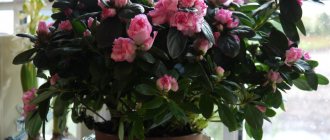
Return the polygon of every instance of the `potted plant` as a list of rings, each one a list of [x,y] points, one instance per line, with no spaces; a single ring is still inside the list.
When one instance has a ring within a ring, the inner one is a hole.
[[[19,36],[29,38],[34,44],[33,48],[18,55],[14,60],[13,64],[22,64],[32,61],[38,70],[37,75],[47,81],[39,87],[36,96],[28,102],[38,107],[27,114],[27,130],[33,134],[47,121],[46,116],[50,108],[54,108],[54,113],[61,117],[71,110],[72,120],[77,123],[83,122],[87,127],[96,131],[96,139],[152,139],[157,137],[165,139],[195,137],[199,139],[204,138],[199,134],[207,126],[207,122],[218,118],[231,131],[239,130],[244,127],[250,136],[258,140],[262,139],[262,128],[263,122],[276,114],[274,109],[283,107],[282,94],[294,85],[303,90],[317,90],[318,85],[325,85],[330,82],[323,75],[315,73],[314,68],[318,65],[317,61],[311,59],[308,53],[298,48],[299,40],[298,29],[302,34],[306,34],[301,18],[302,14],[301,1],[287,0],[245,2],[238,0],[231,1],[201,0],[160,0],[156,2],[140,0],[59,0],[52,3],[55,12],[51,17],[56,21],[49,26],[44,22],[40,21],[36,35],[19,34]],[[97,113],[105,104],[112,118],[105,118]],[[88,111],[92,112],[105,121],[96,123]]]

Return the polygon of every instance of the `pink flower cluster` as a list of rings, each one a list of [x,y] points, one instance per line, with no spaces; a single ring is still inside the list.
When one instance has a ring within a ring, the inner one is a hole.
[[[309,60],[311,58],[308,52],[304,52],[303,50],[299,48],[291,47],[290,49],[286,51],[285,58],[286,56],[285,63],[286,65],[290,66],[300,59],[304,58],[305,60]]]
[[[137,49],[139,49],[143,51],[147,51],[151,48],[157,34],[157,32],[153,32],[153,37],[151,37],[152,29],[152,27],[148,20],[146,15],[142,14],[139,14],[134,17],[131,21],[130,25],[127,31],[129,38],[119,38],[114,41],[114,45],[113,45],[111,57],[114,61],[119,62],[125,61],[129,62],[133,62],[134,59],[136,54],[135,54]]]
[[[117,13],[115,8],[108,8],[100,1],[102,0],[98,0],[98,6],[101,7],[102,10],[101,15],[101,19],[104,20],[110,17],[114,17]],[[110,2],[110,0],[106,0],[105,2]]]
[[[168,92],[171,90],[175,92],[179,89],[179,87],[177,81],[174,77],[167,75],[162,76],[164,77],[159,78],[156,82],[158,88],[163,91]]]
[[[229,10],[225,9],[220,9],[216,11],[214,19],[222,25],[217,27],[221,32],[223,27],[224,26],[230,29],[237,27],[239,24],[240,23],[236,19],[232,17],[233,12]]]
[[[66,21],[61,21],[59,25],[59,29],[65,31],[71,31],[72,30],[72,26],[70,21],[68,20],[64,20]]]
[[[36,105],[30,104],[30,102],[36,97],[35,93],[36,95],[36,88],[35,90],[34,88],[30,90],[25,92],[23,95],[22,99],[24,104],[23,109],[24,112],[23,113],[24,116],[26,117],[28,114],[29,113],[34,110],[36,109]]]
[[[207,5],[205,4],[204,0],[159,0],[155,5],[155,9],[151,11],[148,13],[152,18],[153,23],[157,25],[158,25],[166,23],[170,24],[171,27],[175,27],[179,30],[183,32],[183,34],[191,36],[192,35],[201,31],[201,29],[203,18],[206,14]],[[198,10],[195,12],[186,12],[178,9],[180,9],[181,8],[194,8]]]

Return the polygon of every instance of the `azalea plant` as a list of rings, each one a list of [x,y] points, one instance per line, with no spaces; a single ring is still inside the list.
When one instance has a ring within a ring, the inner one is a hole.
[[[48,81],[39,87],[36,94],[31,94],[31,99],[25,103],[37,106],[27,112],[27,129],[30,135],[36,135],[41,127],[45,125],[47,113],[51,107],[57,116],[66,115],[70,110],[72,120],[77,123],[83,122],[88,128],[110,134],[117,134],[121,140],[125,135],[130,139],[143,139],[147,137],[179,136],[199,133],[207,126],[207,122],[216,120],[221,121],[231,132],[245,127],[247,134],[257,140],[262,139],[262,127],[264,120],[268,121],[276,114],[275,109],[284,107],[282,95],[294,85],[303,90],[317,90],[318,85],[325,85],[329,83],[326,77],[313,71],[319,65],[308,53],[299,48],[299,32],[305,36],[306,32],[302,20],[302,1],[288,0],[253,1],[249,2],[237,0],[160,0],[155,2],[148,0],[58,0],[53,3],[54,12],[52,16],[54,23],[50,24],[40,21],[35,35],[19,34],[18,36],[29,38],[34,44],[33,48],[18,55],[14,60],[13,64],[23,64],[32,61],[37,68],[37,76]],[[112,118],[105,118],[97,113],[105,104]],[[97,123],[86,111],[90,111],[104,120]]]

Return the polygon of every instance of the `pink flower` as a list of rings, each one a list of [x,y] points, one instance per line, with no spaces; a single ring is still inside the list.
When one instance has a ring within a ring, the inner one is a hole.
[[[230,20],[227,22],[227,28],[231,29],[236,27],[240,24],[239,23],[238,21]]]
[[[52,76],[51,76],[50,80],[50,84],[53,85],[55,85],[60,78],[58,74],[57,73],[55,74]]]
[[[146,40],[144,42],[141,49],[144,51],[148,51],[152,46],[156,37],[158,33],[159,32],[155,31],[153,33],[153,37],[150,37]]]
[[[23,95],[22,99],[24,104],[30,104],[28,103],[32,100],[37,96],[35,96],[36,90],[37,89],[33,88],[32,89],[27,91],[23,93]]]
[[[83,34],[84,37],[87,37],[91,35],[91,32],[87,29],[86,29]]]
[[[217,66],[215,70],[215,71],[217,75],[217,76],[221,77],[225,76],[224,75],[225,70],[220,66]]]
[[[128,0],[114,0],[115,4],[116,7],[120,8],[125,6],[128,2]]]
[[[30,90],[25,92],[23,95],[22,99],[24,104],[23,110],[24,111],[23,114],[25,117],[29,114],[27,113],[29,113],[34,110],[36,109],[36,105],[30,104],[30,102],[36,97],[35,93],[36,95],[36,88],[35,90],[34,88]]]
[[[146,15],[142,14],[138,14],[140,15],[136,15],[133,19],[131,19],[130,25],[127,31],[128,36],[134,40],[137,45],[141,45],[145,43],[144,42],[150,38],[151,38],[150,35],[152,31],[152,27],[148,20]]]
[[[116,14],[116,9],[112,8],[103,8],[102,11],[101,15],[101,19],[104,20],[110,17],[114,17]]]
[[[197,13],[199,16],[204,17],[206,15],[207,9],[208,7],[204,1],[205,0],[196,0],[195,5],[194,7],[198,10]]]
[[[207,53],[207,52],[212,46],[212,45],[207,39],[203,38],[198,38],[200,39],[195,40],[194,45],[195,45],[197,49],[203,53],[203,55]]]
[[[40,21],[38,25],[37,32],[39,34],[43,34],[41,35],[45,34],[48,34],[50,31],[48,27],[49,27],[45,21]]]
[[[189,8],[194,6],[196,0],[180,0],[180,6],[182,7]]]
[[[178,84],[176,79],[171,76],[167,75],[164,75],[164,76],[158,79],[156,83],[158,88],[163,91],[168,92],[171,90],[175,92],[179,89]]]
[[[245,1],[243,0],[234,0],[232,1],[240,5],[243,5]]]
[[[224,9],[220,9],[216,11],[215,16],[214,18],[219,22],[222,24],[225,24],[232,20],[232,11]]]
[[[59,29],[66,31],[71,31],[72,30],[72,26],[69,20],[64,20],[66,21],[61,21],[59,25]]]
[[[298,3],[301,7],[303,3],[303,0],[297,0]]]
[[[132,40],[128,38],[123,38],[119,37],[121,38],[115,39],[114,44],[112,49],[111,58],[116,62],[124,62],[122,61],[133,62],[134,60],[136,55],[135,53],[136,47],[133,40]]]
[[[305,52],[304,55],[304,60],[310,60],[311,58],[309,53],[307,52]]]
[[[170,25],[173,27],[175,27],[185,35],[191,36],[192,35],[201,31],[201,29],[202,21],[203,17],[201,17],[193,13],[183,12],[179,12],[175,13],[170,20]]]
[[[178,0],[159,0],[155,5],[155,9],[149,12],[148,14],[152,19],[153,24],[158,25],[162,24],[167,23],[172,14],[173,15],[177,10]]]
[[[214,19],[215,17],[215,21],[216,20],[223,25],[226,25],[228,29],[229,28],[234,28],[238,26],[239,22],[232,18],[232,11],[224,9],[219,9],[221,10],[217,10]]]
[[[93,25],[95,19],[91,17],[89,17],[89,19],[87,21],[88,28],[90,28],[91,29]]]
[[[285,56],[286,54],[285,65],[286,63],[289,67],[290,66],[297,61],[303,57],[303,50],[299,49],[300,48],[291,47],[288,51],[287,49]]]
[[[256,107],[260,112],[265,113],[267,109],[265,106],[257,105],[256,106]]]
[[[271,70],[270,70],[267,75],[267,77],[269,80],[270,81],[273,83],[279,83],[283,82],[283,80],[279,72],[278,72]]]

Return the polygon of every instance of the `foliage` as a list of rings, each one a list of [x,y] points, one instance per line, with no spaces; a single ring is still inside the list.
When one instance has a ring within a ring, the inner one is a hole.
[[[125,134],[131,139],[143,139],[147,136],[177,136],[200,132],[205,127],[205,123],[215,117],[219,118],[232,132],[242,128],[242,122],[246,120],[245,128],[250,136],[258,140],[262,139],[262,126],[264,121],[275,115],[273,109],[283,107],[282,93],[290,89],[294,85],[303,90],[317,90],[318,86],[328,84],[328,80],[322,75],[315,73],[314,69],[317,65],[317,61],[311,60],[305,55],[291,61],[290,50],[296,51],[300,39],[298,31],[305,33],[304,26],[301,21],[302,11],[298,1],[290,0],[285,0],[249,3],[240,5],[234,2],[228,5],[218,4],[213,1],[206,1],[208,8],[206,14],[200,23],[201,31],[192,33],[182,31],[178,28],[164,24],[152,26],[152,31],[156,31],[149,35],[156,38],[150,50],[137,50],[133,60],[127,58],[127,62],[112,59],[114,45],[118,38],[131,36],[127,31],[133,18],[140,14],[149,15],[149,22],[154,22],[148,13],[155,9],[145,5],[138,1],[129,2],[123,7],[114,7],[114,3],[101,0],[102,9],[98,4],[97,0],[59,0],[52,3],[57,12],[51,16],[55,21],[48,32],[44,30],[36,35],[19,35],[30,39],[35,44],[32,49],[16,56],[14,63],[20,64],[32,61],[38,69],[38,76],[44,78],[48,81],[39,88],[37,97],[31,102],[39,107],[28,119],[35,120],[40,119],[44,121],[50,106],[49,99],[56,98],[54,109],[57,114],[64,114],[68,111],[72,111],[72,120],[77,123],[84,122],[88,128],[119,135],[121,139]],[[233,22],[240,21],[238,26],[232,28],[228,26],[218,24],[214,17],[219,8],[233,10]],[[92,116],[86,114],[87,109],[97,114],[103,105],[107,106],[112,118],[101,123],[95,123]],[[165,75],[171,82],[173,87],[167,90],[159,85],[158,80]],[[199,39],[205,39],[212,47],[207,50],[199,50]],[[118,12],[115,16],[104,18],[104,10],[112,7]],[[71,31],[61,25],[68,20],[72,27]],[[185,8],[180,11],[195,13],[196,9]],[[43,72],[49,72],[52,77],[45,77]],[[91,16],[94,20],[91,25],[87,24]],[[220,32],[220,37],[215,37],[214,32]],[[31,128],[39,124],[29,124]],[[141,48],[147,46],[139,44]],[[176,81],[179,88],[175,88]],[[74,107],[68,109],[69,104]]]

